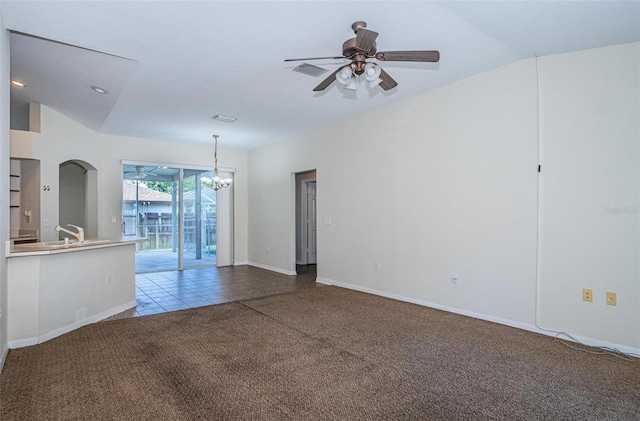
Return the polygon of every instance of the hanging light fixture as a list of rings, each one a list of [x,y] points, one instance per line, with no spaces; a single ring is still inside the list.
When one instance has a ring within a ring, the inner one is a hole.
[[[217,191],[223,188],[229,187],[232,182],[232,178],[224,178],[220,177],[218,173],[217,160],[217,143],[219,135],[213,135],[214,140],[215,144],[214,155],[214,176],[212,180],[206,177],[201,178],[204,185]]]

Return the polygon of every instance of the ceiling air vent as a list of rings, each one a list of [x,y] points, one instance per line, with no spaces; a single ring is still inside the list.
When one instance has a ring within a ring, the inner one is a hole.
[[[306,75],[317,77],[328,71],[328,69],[326,69],[313,65],[306,63],[302,63],[292,70]]]

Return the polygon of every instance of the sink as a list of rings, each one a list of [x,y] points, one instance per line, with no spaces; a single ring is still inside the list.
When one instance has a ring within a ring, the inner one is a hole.
[[[68,243],[70,247],[78,247],[87,246],[106,243],[110,242],[112,240],[106,239],[88,239],[90,240],[85,240],[82,242],[78,242],[76,241]]]
[[[49,248],[63,248],[65,245],[64,241],[49,241],[47,242],[25,243],[21,244],[17,244],[16,243],[15,248],[40,248],[44,249]]]
[[[14,247],[15,250],[35,249],[58,249],[71,248],[84,247],[94,245],[107,243],[112,240],[106,239],[92,239],[81,242],[74,240],[67,243],[63,240],[50,241],[42,242],[30,243],[16,244]]]

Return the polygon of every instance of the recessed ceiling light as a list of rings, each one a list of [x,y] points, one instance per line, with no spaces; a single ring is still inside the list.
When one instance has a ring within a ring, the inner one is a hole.
[[[211,118],[221,121],[228,122],[233,122],[237,120],[236,118],[222,115],[215,115]]]
[[[26,87],[26,85],[22,82],[18,80],[11,80],[11,84],[13,84],[15,86],[22,87]]]
[[[91,86],[91,89],[96,92],[102,94],[108,94],[108,91],[106,89],[96,86]]]

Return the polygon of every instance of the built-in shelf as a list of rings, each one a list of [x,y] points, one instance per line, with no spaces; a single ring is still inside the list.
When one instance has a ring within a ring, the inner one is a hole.
[[[9,186],[10,196],[9,200],[10,216],[10,229],[12,233],[16,233],[26,230],[34,232],[37,237],[39,231],[40,211],[40,161],[29,159],[10,158],[9,180],[10,184]]]

